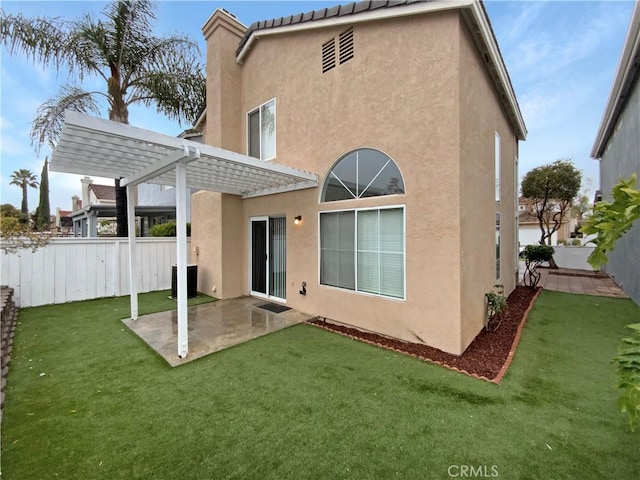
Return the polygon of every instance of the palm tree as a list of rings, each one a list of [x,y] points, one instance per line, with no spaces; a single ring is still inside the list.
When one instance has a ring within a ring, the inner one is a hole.
[[[8,15],[0,10],[0,43],[9,49],[10,54],[23,54],[37,62],[70,73],[81,83],[88,76],[98,76],[105,81],[106,91],[86,91],[75,83],[63,85],[59,93],[39,107],[32,125],[31,139],[37,150],[43,145],[55,147],[63,126],[65,110],[69,109],[85,113],[99,113],[97,98],[104,97],[108,105],[109,120],[129,124],[129,106],[136,103],[156,107],[157,111],[178,122],[194,122],[204,103],[205,89],[204,68],[199,58],[200,53],[196,43],[185,36],[177,35],[159,38],[153,35],[152,25],[156,11],[156,4],[149,0],[114,0],[103,9],[104,19],[95,20],[88,13],[76,20],[64,20],[44,17],[26,18],[20,14]],[[126,197],[116,178],[118,223],[118,236],[126,236]]]
[[[11,180],[10,184],[18,186],[22,189],[22,199],[21,210],[22,214],[28,217],[28,187],[35,188],[38,186],[37,178],[29,169],[19,169],[21,170],[14,171],[11,176]]]

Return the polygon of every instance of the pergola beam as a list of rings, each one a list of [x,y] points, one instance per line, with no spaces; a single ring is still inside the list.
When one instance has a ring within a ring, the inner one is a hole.
[[[189,146],[184,145],[182,150],[170,153],[160,160],[150,164],[146,167],[137,173],[127,177],[121,180],[121,185],[126,186],[130,184],[137,185],[153,178],[161,175],[175,168],[180,161],[193,161],[200,157],[200,151],[196,149],[191,150]],[[185,176],[185,184],[186,182],[186,174]]]
[[[178,330],[177,351],[183,359],[188,353],[187,271],[188,251],[186,245],[186,224],[187,188],[215,191],[249,198],[318,186],[318,176],[314,174],[273,162],[268,162],[224,149],[85,115],[77,112],[66,111],[65,124],[59,142],[52,155],[50,171],[121,179],[121,185],[126,186],[127,194],[129,253],[129,277],[131,292],[131,319],[138,319],[138,261],[136,248],[135,185],[148,181],[165,185],[176,185]]]

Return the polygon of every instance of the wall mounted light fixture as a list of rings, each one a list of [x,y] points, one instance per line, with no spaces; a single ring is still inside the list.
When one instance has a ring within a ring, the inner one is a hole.
[[[299,215],[294,218],[294,224],[298,225],[299,224],[302,222],[302,217],[303,216]]]

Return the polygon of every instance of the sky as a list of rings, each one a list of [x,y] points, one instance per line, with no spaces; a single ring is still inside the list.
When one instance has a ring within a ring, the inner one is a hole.
[[[527,141],[520,143],[519,168],[520,178],[534,167],[550,163],[560,158],[570,158],[583,174],[583,189],[591,199],[599,184],[598,163],[589,156],[609,93],[633,10],[633,1],[514,1],[487,0],[485,5],[516,94],[528,131]],[[70,80],[66,73],[57,73],[18,56],[11,56],[5,48],[0,47],[0,203],[10,203],[19,208],[21,201],[20,187],[10,185],[11,172],[23,168],[29,169],[39,177],[44,159],[50,152],[43,148],[38,156],[30,142],[29,132],[37,107],[56,94],[61,86]],[[185,34],[199,43],[203,62],[207,49],[200,29],[217,7],[225,8],[247,26],[256,21],[309,11],[348,2],[276,1],[163,1],[158,4],[156,35]],[[72,1],[20,1],[2,0],[1,7],[6,13],[21,13],[26,16],[44,15],[72,20],[87,12],[98,18],[106,2]],[[70,209],[72,196],[81,194],[80,176],[49,172],[51,213],[58,207],[64,210]],[[174,136],[191,126],[167,121],[153,109],[131,106],[129,120],[132,125]],[[105,89],[99,79],[89,77],[82,85],[87,89]],[[29,210],[34,211],[38,202],[38,189],[29,189]],[[96,183],[113,184],[113,180],[96,179]],[[104,108],[101,115],[106,118],[108,111]]]

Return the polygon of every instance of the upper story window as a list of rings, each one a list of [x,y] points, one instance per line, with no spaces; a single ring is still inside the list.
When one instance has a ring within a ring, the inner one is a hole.
[[[261,105],[247,114],[247,149],[248,155],[257,158],[264,160],[271,160],[275,158],[276,154],[276,103],[275,98]]]
[[[322,191],[321,201],[326,202],[405,193],[403,178],[401,173],[395,162],[385,154],[377,150],[364,148],[348,153],[336,162],[327,176]]]

